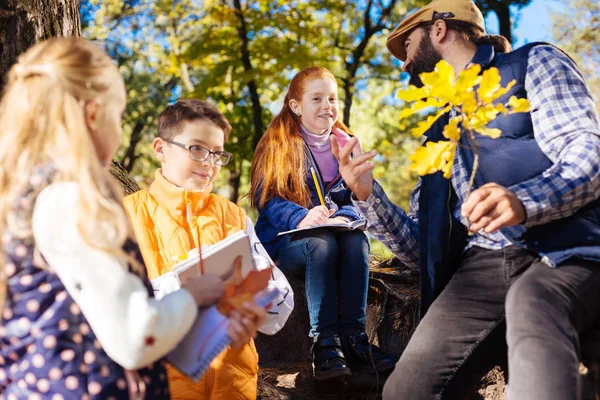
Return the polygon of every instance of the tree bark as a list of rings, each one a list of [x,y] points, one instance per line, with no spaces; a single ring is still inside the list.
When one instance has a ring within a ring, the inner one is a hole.
[[[233,202],[233,203],[237,203],[239,196],[239,192],[241,177],[241,172],[235,168],[230,171],[229,181],[230,193],[229,200]]]
[[[6,76],[11,66],[16,62],[19,55],[36,43],[52,37],[75,36],[81,36],[80,11],[80,0],[0,0],[0,92],[4,86]],[[128,193],[139,189],[137,183],[117,165],[112,164],[111,171]]]
[[[513,43],[512,32],[512,25],[509,7],[507,4],[498,4],[494,9],[497,15],[499,22],[499,31],[500,35],[505,37],[511,44]]]
[[[126,196],[127,195],[134,193],[140,190],[139,185],[135,182],[124,168],[120,164],[115,161],[112,161],[110,168],[111,173],[121,184],[123,188]]]
[[[134,164],[138,157],[135,150],[142,138],[142,133],[146,125],[143,123],[141,117],[136,123],[133,128],[131,133],[129,145],[122,160],[122,168],[129,173],[132,171]]]
[[[240,39],[240,43],[242,62],[245,72],[250,76],[252,76],[253,69],[250,58],[249,41],[246,22],[240,1],[241,0],[233,0],[236,15],[240,21],[240,25],[238,27],[238,35]],[[263,134],[262,109],[255,79],[251,77],[247,83],[252,105],[253,113],[254,132],[253,139],[253,146],[255,149]]]
[[[25,51],[32,45],[47,38],[61,36],[80,35],[81,31],[79,11],[80,0],[0,0],[0,90],[4,85],[5,77],[9,69],[16,61],[18,55]]]

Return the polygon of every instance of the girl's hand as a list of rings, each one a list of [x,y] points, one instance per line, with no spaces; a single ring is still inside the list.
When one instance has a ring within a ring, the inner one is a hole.
[[[329,223],[340,223],[344,224],[349,222],[349,220],[343,217],[336,217],[332,218],[329,218]]]
[[[231,348],[238,349],[250,341],[250,339],[255,337],[257,332],[257,328],[261,325],[266,317],[266,311],[261,307],[253,303],[244,302],[241,310],[234,310],[230,313],[229,320],[228,333],[232,341]]]
[[[303,228],[312,226],[321,225],[329,222],[329,217],[336,211],[332,209],[328,210],[325,206],[316,206],[310,210],[306,217],[298,224],[297,228]]]
[[[217,274],[204,274],[204,275],[188,279],[182,286],[182,288],[190,292],[194,298],[198,307],[202,307],[210,305],[214,303],[222,297],[224,293],[224,285],[222,280]]]

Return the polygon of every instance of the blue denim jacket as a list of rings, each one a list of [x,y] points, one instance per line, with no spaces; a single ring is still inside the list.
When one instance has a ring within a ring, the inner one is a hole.
[[[311,174],[311,167],[315,170],[318,182],[327,207],[336,210],[332,217],[343,217],[353,220],[364,218],[351,201],[351,192],[339,174],[325,187],[320,170],[308,146],[305,143],[305,150],[307,166],[307,174],[305,178],[305,182],[311,195],[311,204],[309,209],[293,202],[277,197],[272,198],[262,207],[258,208],[259,216],[255,226],[255,230],[262,244],[272,258],[277,259],[278,251],[289,239],[289,235],[277,236],[279,232],[295,229],[301,220],[305,218],[310,208],[321,205],[314,180]]]

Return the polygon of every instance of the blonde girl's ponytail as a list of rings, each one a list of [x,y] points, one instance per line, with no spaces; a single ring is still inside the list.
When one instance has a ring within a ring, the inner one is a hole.
[[[57,171],[52,181],[76,182],[79,188],[78,229],[87,244],[119,258],[131,262],[131,258],[121,250],[122,245],[131,234],[129,222],[121,204],[122,191],[119,185],[100,162],[86,124],[84,111],[87,102],[98,101],[103,108],[120,92],[124,93],[123,82],[117,67],[103,50],[93,43],[84,39],[72,37],[50,40],[37,44],[20,56],[18,62],[11,68],[0,105],[0,235],[7,229],[7,217],[15,200],[25,190],[34,169],[49,164]],[[5,261],[0,256],[0,264]]]

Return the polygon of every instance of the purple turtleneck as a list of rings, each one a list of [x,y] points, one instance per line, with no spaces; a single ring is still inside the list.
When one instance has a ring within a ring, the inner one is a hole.
[[[325,186],[334,179],[338,172],[338,163],[331,151],[331,144],[330,140],[331,130],[321,135],[317,135],[310,133],[301,125],[301,131],[302,135],[309,147],[316,161],[323,178]]]

